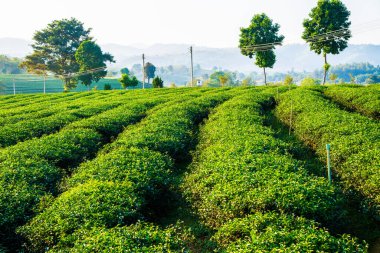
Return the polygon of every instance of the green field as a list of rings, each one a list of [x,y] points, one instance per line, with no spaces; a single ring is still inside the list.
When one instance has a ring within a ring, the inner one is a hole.
[[[44,89],[44,81],[43,77],[34,75],[22,74],[10,75],[0,74],[0,94],[14,94],[13,83],[13,79],[15,82],[16,90],[16,94],[42,93],[43,93]],[[46,92],[51,93],[64,92],[62,80],[52,77],[48,77],[46,80]],[[91,84],[91,89],[95,87],[99,90],[103,90],[105,84],[111,84],[112,89],[121,90],[122,88],[120,84],[116,78],[104,78],[97,83]],[[79,83],[76,88],[71,91],[86,91],[89,89],[87,87]]]
[[[369,252],[377,252],[376,242],[380,237],[380,224],[376,220],[380,215],[380,135],[378,90],[372,87],[340,86],[318,86],[306,88],[270,87],[149,89],[145,90],[76,92],[54,94],[4,95],[0,100],[0,252],[110,252],[179,252]],[[333,176],[333,182],[328,182],[325,163],[325,146],[331,143]],[[361,98],[370,102],[360,103]]]

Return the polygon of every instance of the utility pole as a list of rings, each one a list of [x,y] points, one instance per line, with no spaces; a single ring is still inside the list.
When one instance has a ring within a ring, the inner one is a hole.
[[[143,89],[145,89],[145,78],[146,80],[145,71],[145,56],[143,53],[142,57],[143,63],[142,69],[143,73],[143,80],[142,85],[143,83]]]
[[[46,93],[46,75],[44,75],[44,84],[43,91],[45,95]]]
[[[193,61],[193,48],[191,45],[190,49],[191,59],[191,83],[190,87],[192,87],[194,83],[194,76]]]

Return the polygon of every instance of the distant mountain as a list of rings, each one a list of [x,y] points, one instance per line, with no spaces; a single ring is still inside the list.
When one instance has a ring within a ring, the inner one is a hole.
[[[189,45],[183,44],[157,44],[150,46],[127,46],[115,44],[105,44],[101,45],[103,50],[114,55],[117,62],[110,67],[114,69],[119,69],[126,66],[129,67],[134,64],[142,62],[141,56],[144,52],[147,61],[151,62],[157,66],[180,65],[190,65]],[[224,69],[235,70],[243,72],[260,71],[254,64],[254,60],[241,55],[238,48],[214,48],[200,47],[194,46],[194,63],[202,66],[202,68],[209,69],[216,67]],[[276,50],[277,62],[273,70],[277,72],[284,72],[292,70],[299,71],[312,71],[320,68],[323,64],[322,57],[310,52],[307,44],[292,44],[281,47]],[[333,65],[360,62],[368,62],[374,65],[380,65],[380,45],[350,45],[346,50],[339,55],[328,55],[329,63]],[[17,57],[23,57],[31,51],[30,42],[22,39],[8,38],[0,38],[0,54]]]
[[[134,49],[130,47],[121,46],[113,44],[109,45],[102,45],[102,48],[115,56],[117,63],[112,66],[115,68],[120,68],[126,66],[131,66],[137,63],[141,63],[141,56],[143,52],[146,56],[146,60],[151,62],[158,66],[179,65],[190,65],[189,45],[167,44],[168,45],[160,44],[154,45],[145,49]],[[194,60],[195,64],[200,64],[202,68],[209,69],[216,67],[224,69],[235,70],[243,72],[260,71],[254,64],[254,60],[241,55],[239,48],[216,48],[194,47]],[[323,64],[322,56],[317,55],[309,50],[308,44],[291,44],[281,47],[276,50],[277,62],[273,70],[277,72],[286,72],[291,70],[298,71],[313,71],[320,68]],[[376,65],[380,65],[380,45],[351,45],[339,55],[329,55],[328,59],[331,65],[361,62],[367,62]]]

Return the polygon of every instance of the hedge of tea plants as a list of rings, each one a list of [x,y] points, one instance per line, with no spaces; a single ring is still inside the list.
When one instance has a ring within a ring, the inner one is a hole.
[[[351,87],[331,86],[324,92],[325,95],[335,101],[351,109],[361,113],[365,115],[376,119],[380,119],[380,90],[360,86],[356,87],[355,86]]]
[[[326,152],[326,144],[331,144],[331,149],[332,165],[334,173],[337,173],[347,188],[352,188],[361,193],[371,201],[370,205],[379,212],[380,200],[380,125],[378,121],[361,115],[357,113],[352,113],[341,109],[336,104],[331,102],[318,92],[302,89],[298,89],[284,94],[278,100],[279,104],[276,110],[276,115],[286,124],[290,125],[290,121],[295,134],[302,140],[316,151],[320,155],[321,159],[325,160]]]
[[[70,174],[71,169],[87,158],[91,158],[110,137],[108,134],[116,135],[117,130],[122,131],[125,126],[135,123],[145,116],[145,112],[156,104],[162,102],[161,98],[154,100],[138,100],[127,103],[121,107],[124,111],[122,117],[115,115],[121,111],[117,108],[94,116],[93,126],[86,124],[86,118],[82,128],[79,120],[75,127],[68,127],[60,132],[42,137],[19,143],[13,146],[0,150],[0,218],[0,230],[3,239],[11,235],[16,227],[23,224],[36,214],[39,203],[48,199],[50,195],[56,195],[58,190],[57,184],[65,175]]]
[[[311,220],[286,214],[280,214],[273,212],[256,213],[243,218],[238,218],[228,222],[219,229],[212,239],[218,243],[218,247],[217,252],[234,253],[263,252],[285,252],[289,253],[298,252],[337,252],[341,253],[350,252],[355,252],[362,253],[367,252],[367,245],[359,243],[358,240],[348,235],[338,236],[333,236],[326,229],[320,228],[319,224]]]
[[[287,151],[289,148],[287,144],[275,138],[272,130],[264,125],[264,118],[261,112],[272,102],[273,90],[260,93],[253,91],[248,94],[236,97],[225,103],[214,112],[201,130],[201,140],[189,173],[186,178],[183,187],[189,201],[193,206],[205,224],[218,231],[214,238],[219,245],[219,252],[289,252],[293,249],[303,252],[312,252],[323,242],[331,252],[335,249],[349,250],[353,248],[364,249],[366,247],[347,237],[334,237],[313,220],[327,224],[337,222],[344,214],[341,209],[344,199],[340,191],[328,183],[326,179],[309,174],[303,167],[301,163],[290,156]],[[235,229],[235,224],[242,222],[247,229]],[[298,234],[303,226],[309,229],[303,234]],[[289,226],[283,228],[282,224]],[[269,233],[264,233],[267,228]]]
[[[190,252],[188,248],[183,241],[182,238],[183,231],[176,225],[164,229],[152,224],[144,222],[138,222],[137,224],[126,226],[107,229],[108,228],[93,228],[90,230],[80,230],[75,233],[77,239],[72,247],[53,248],[50,252],[88,253],[97,252],[131,252],[136,253],[153,252],[157,253],[180,252]]]
[[[129,127],[110,145],[94,159],[81,165],[67,181],[65,187],[66,191],[55,200],[42,212],[34,218],[26,225],[19,229],[19,233],[28,239],[29,250],[38,252],[48,247],[70,247],[75,241],[74,232],[83,229],[87,230],[93,227],[103,227],[110,228],[120,225],[130,225],[141,219],[147,219],[159,215],[165,204],[165,195],[169,188],[174,161],[183,158],[191,144],[196,126],[208,113],[210,109],[228,98],[227,94],[216,94],[210,93],[200,97],[183,101],[185,97],[177,99],[177,103],[151,110],[146,118],[139,124]]]

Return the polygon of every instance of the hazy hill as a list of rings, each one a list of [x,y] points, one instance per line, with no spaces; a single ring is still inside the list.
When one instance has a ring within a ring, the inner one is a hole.
[[[143,48],[139,48],[135,46],[127,46],[115,44],[102,44],[103,50],[109,52],[115,56],[117,63],[113,64],[112,68],[117,69],[126,66],[131,66],[137,63],[141,63],[141,56],[144,52],[147,60],[153,63],[157,66],[180,65],[190,65],[189,45],[181,44],[157,44]],[[203,68],[210,69],[215,66],[224,69],[237,70],[245,72],[258,70],[250,59],[241,55],[238,48],[214,48],[200,47],[194,46],[194,60],[195,64],[200,64]],[[310,52],[307,44],[290,44],[282,47],[277,50],[277,62],[273,71],[280,72],[285,72],[293,69],[296,71],[312,71],[321,67],[323,63],[322,57]],[[350,45],[344,52],[336,56],[329,56],[329,61],[331,65],[359,62],[368,62],[374,65],[380,65],[380,45]],[[31,51],[30,42],[21,39],[7,38],[0,38],[0,54],[17,57],[22,57]]]
[[[160,66],[175,65],[189,65],[190,59],[188,45],[155,45],[145,49],[137,49],[134,52],[130,47],[126,47],[114,45],[103,45],[103,49],[115,54],[117,62],[116,66],[130,66],[136,63],[141,63],[141,54],[144,52],[148,61],[152,62],[156,65]],[[254,61],[241,55],[239,48],[214,48],[194,47],[194,62],[201,65],[203,68],[210,69],[215,66],[231,70],[247,71],[258,70],[254,65]],[[312,71],[323,66],[323,58],[309,51],[308,45],[304,44],[292,44],[281,47],[277,51],[277,62],[274,70],[277,72],[285,72],[293,69],[296,71]],[[368,62],[374,65],[380,65],[380,45],[350,45],[341,55],[328,56],[330,64],[335,65],[340,64],[360,62]]]
[[[12,38],[0,38],[0,54],[1,54],[13,57],[23,57],[32,51],[31,47],[30,46],[31,42],[22,39]]]

